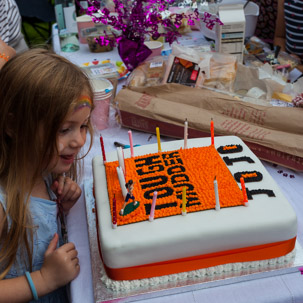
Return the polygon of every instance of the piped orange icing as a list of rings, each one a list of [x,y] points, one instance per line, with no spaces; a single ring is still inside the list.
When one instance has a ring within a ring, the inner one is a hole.
[[[228,150],[237,149],[237,146],[235,145],[231,146],[225,146],[224,145],[223,150]]]
[[[186,188],[186,194],[187,204],[186,209],[187,213],[206,210],[215,208],[216,203],[213,180],[215,176],[218,183],[218,186],[221,208],[235,206],[243,206],[243,196],[241,190],[223,161],[214,146],[185,149],[181,149],[174,151],[163,152],[130,158],[125,159],[126,175],[126,181],[132,179],[135,183],[133,194],[140,205],[129,214],[121,216],[119,212],[124,203],[116,168],[119,164],[118,161],[110,162],[105,163],[109,199],[112,213],[113,209],[112,202],[115,194],[117,206],[117,224],[121,225],[148,220],[154,191],[158,192],[154,217],[155,219],[174,215],[181,215],[182,211],[182,192],[184,185]]]
[[[257,177],[257,173],[245,173],[247,174],[242,174],[243,179],[244,178],[248,178]]]

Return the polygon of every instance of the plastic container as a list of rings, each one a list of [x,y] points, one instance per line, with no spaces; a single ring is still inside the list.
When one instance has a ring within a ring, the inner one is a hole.
[[[148,57],[149,59],[156,56],[161,56],[161,52],[163,47],[163,43],[162,43],[158,41],[145,41],[144,43],[152,52],[152,54]]]
[[[81,30],[81,34],[86,40],[89,47],[90,51],[95,53],[111,51],[113,48],[114,37],[112,34],[111,27],[104,25],[97,25],[99,26],[88,28],[86,28]],[[105,41],[104,45],[102,45],[96,41],[96,39],[100,39],[104,36],[105,40]]]
[[[248,38],[253,36],[255,31],[259,14],[259,6],[255,3],[250,1],[250,3],[249,1],[244,9],[244,11],[246,22],[245,33],[245,37]]]
[[[94,91],[94,98],[93,100],[94,104],[94,108],[91,114],[91,121],[93,126],[95,130],[99,131],[108,128],[109,112],[110,105],[113,92],[113,87],[112,83],[108,80],[104,78],[96,78],[90,80]]]

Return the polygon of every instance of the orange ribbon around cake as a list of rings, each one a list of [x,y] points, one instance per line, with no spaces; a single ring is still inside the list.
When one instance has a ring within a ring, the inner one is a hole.
[[[214,253],[179,259],[131,267],[121,268],[110,268],[104,265],[108,277],[114,280],[130,280],[148,278],[190,271],[225,264],[241,262],[249,262],[281,257],[291,252],[295,248],[296,237],[289,240],[279,242],[236,249]]]

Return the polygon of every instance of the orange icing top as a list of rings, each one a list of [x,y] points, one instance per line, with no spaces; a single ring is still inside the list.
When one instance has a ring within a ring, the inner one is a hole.
[[[117,220],[117,224],[121,225],[148,220],[154,191],[158,192],[154,217],[155,218],[165,217],[175,215],[181,215],[182,211],[182,190],[184,186],[186,187],[187,213],[206,210],[215,208],[214,177],[217,181],[221,208],[235,206],[243,205],[243,195],[237,183],[221,158],[214,146],[196,148],[184,149],[173,151],[163,152],[130,158],[125,159],[126,175],[126,183],[130,178],[135,182],[133,193],[136,201],[139,201],[139,205],[130,213],[122,216],[118,213],[123,206],[124,201],[117,174],[116,167],[120,165],[117,161],[105,163],[109,199],[112,213],[113,209],[112,205],[114,194],[116,198]],[[133,203],[130,199],[127,203]]]
[[[248,178],[257,177],[257,173],[245,173],[247,174],[242,174],[243,179],[244,178]]]
[[[228,150],[235,149],[238,147],[235,145],[231,146],[225,146],[224,145],[223,150]]]

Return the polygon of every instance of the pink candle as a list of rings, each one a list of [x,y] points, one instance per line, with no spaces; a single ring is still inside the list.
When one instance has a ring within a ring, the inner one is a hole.
[[[188,122],[186,118],[184,125],[184,149],[187,149],[187,145],[188,133]]]
[[[157,191],[154,191],[153,195],[153,199],[152,203],[151,208],[149,219],[149,220],[151,223],[154,219],[154,215],[156,203],[157,197]]]
[[[121,148],[122,152],[123,163],[124,173],[125,178],[126,176],[126,167],[125,163],[124,150],[122,149]]]
[[[211,132],[211,145],[215,146],[214,145],[214,123],[212,118],[211,120],[210,130]]]
[[[130,144],[131,156],[132,157],[134,157],[134,151],[133,142],[132,133],[130,129],[128,132]]]
[[[244,179],[242,176],[240,179],[242,189],[243,197],[244,201],[243,201],[245,206],[248,206],[248,200],[246,190]]]
[[[116,204],[116,199],[114,195],[112,209],[113,209],[112,222],[112,227],[115,228],[117,227],[117,219]]]
[[[106,157],[105,152],[103,139],[101,135],[100,136],[100,141],[103,158],[103,161],[106,162]]]

